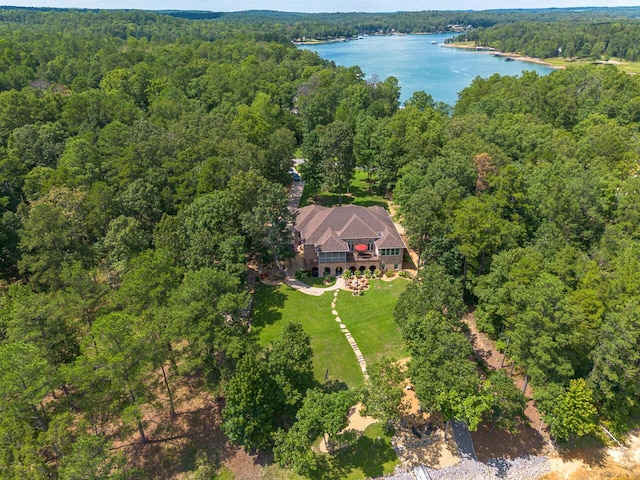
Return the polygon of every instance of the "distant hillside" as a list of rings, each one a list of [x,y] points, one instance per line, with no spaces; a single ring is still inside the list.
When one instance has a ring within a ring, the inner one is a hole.
[[[223,12],[200,11],[186,10],[160,10],[155,13],[163,14],[178,18],[182,18],[192,20],[206,20],[215,19],[225,15],[227,15]]]
[[[195,20],[210,20],[232,24],[242,24],[259,25],[263,28],[270,27],[292,39],[303,38],[329,39],[343,36],[348,37],[366,33],[389,33],[393,32],[414,33],[460,31],[460,27],[467,30],[484,29],[527,22],[534,24],[561,24],[566,28],[571,28],[572,24],[580,23],[584,24],[621,22],[626,23],[640,16],[640,7],[588,7],[590,8],[514,9],[475,11],[427,11],[372,13],[306,13],[263,10],[254,10],[234,12],[215,12],[170,10],[158,12],[176,17]]]

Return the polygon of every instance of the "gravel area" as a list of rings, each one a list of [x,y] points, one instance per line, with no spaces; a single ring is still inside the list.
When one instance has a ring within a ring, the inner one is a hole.
[[[397,466],[393,474],[390,474],[383,477],[378,477],[385,480],[415,480],[416,478],[412,473],[401,466]]]
[[[468,458],[463,459],[457,464],[440,469],[419,466],[409,470],[399,466],[393,474],[382,477],[386,480],[512,480],[537,480],[549,473],[550,467],[548,459],[542,456],[532,456],[513,459],[494,459],[485,464]]]
[[[492,480],[496,479],[513,480],[537,480],[550,472],[550,467],[547,457],[538,456],[512,459],[494,459],[486,464],[467,458],[461,460],[458,464],[441,469],[424,468],[427,474],[428,480]],[[419,478],[417,474],[415,478]]]

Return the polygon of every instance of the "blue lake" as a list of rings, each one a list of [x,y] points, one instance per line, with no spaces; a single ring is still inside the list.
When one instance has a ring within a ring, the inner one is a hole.
[[[503,75],[519,75],[524,71],[533,70],[544,76],[554,70],[550,67],[522,61],[508,61],[485,52],[445,47],[441,46],[452,34],[429,35],[368,36],[358,40],[299,46],[317,52],[321,57],[347,67],[359,65],[368,79],[377,74],[381,81],[390,76],[396,77],[401,87],[401,102],[407,100],[413,92],[422,90],[430,94],[435,100],[454,105],[458,98],[458,93],[470,84],[472,80],[478,76],[487,78],[496,73]]]

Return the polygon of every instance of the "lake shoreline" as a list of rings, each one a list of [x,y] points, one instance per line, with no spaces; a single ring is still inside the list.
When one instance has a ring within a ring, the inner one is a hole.
[[[474,46],[461,45],[457,44],[446,44],[444,43],[440,46],[448,48],[453,48],[465,50],[472,50],[478,53],[488,53],[497,57],[510,58],[514,60],[546,66],[555,69],[563,69],[567,67],[563,66],[555,65],[538,58],[514,53],[483,49],[479,50]]]
[[[300,41],[292,40],[293,45],[318,45],[336,43],[342,43],[360,40],[363,38],[355,37],[339,37],[323,40],[315,39]],[[396,32],[394,33],[377,33],[364,35],[364,38],[369,37],[389,37],[396,36],[419,35],[442,35],[450,32],[424,32],[406,33]]]
[[[549,74],[556,69],[544,64],[512,62],[489,55],[467,55],[475,52],[475,49],[441,48],[451,37],[450,32],[441,34],[381,35],[369,35],[361,40],[355,41],[300,45],[298,48],[313,50],[325,59],[346,67],[359,66],[365,75],[377,75],[381,80],[391,76],[395,77],[401,87],[400,102],[406,102],[415,91],[426,91],[437,101],[441,101],[454,106],[458,99],[458,93],[467,88],[476,77],[487,78],[494,74],[518,76],[524,71],[534,70],[541,75]]]
[[[471,50],[480,53],[490,53],[497,57],[502,57],[529,63],[546,66],[555,69],[563,69],[567,67],[552,64],[539,58],[523,55],[511,52],[502,52],[494,50],[482,49],[479,50],[475,45],[464,45],[452,43],[443,43],[439,46],[449,48],[454,48],[464,50]],[[309,46],[356,41],[363,39],[358,37],[352,38],[341,37],[324,40],[317,39],[301,41],[291,41],[295,46]],[[419,35],[441,35],[449,32],[429,32],[401,33],[397,32],[388,34],[380,33],[372,34],[367,36],[374,37],[387,37],[396,36]]]

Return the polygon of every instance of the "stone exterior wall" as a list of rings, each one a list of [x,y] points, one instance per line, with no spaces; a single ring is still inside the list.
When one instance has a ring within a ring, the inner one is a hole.
[[[380,263],[385,265],[385,270],[398,270],[402,269],[403,263],[403,257],[404,249],[401,249],[400,255],[388,256],[381,256]]]
[[[305,244],[303,252],[304,267],[306,270],[310,270],[314,267],[318,266],[318,259],[317,255],[315,251],[315,246],[311,244]]]
[[[336,274],[336,268],[342,268],[344,273],[345,269],[346,271],[345,264],[341,262],[339,263],[324,263],[320,264],[318,270],[318,274],[319,276],[323,276],[324,268],[328,267],[331,271],[330,270],[330,275],[335,276]]]
[[[352,266],[358,269],[364,265],[368,270],[370,266],[374,266],[378,269],[385,271],[402,270],[403,262],[403,256],[404,250],[401,250],[400,255],[388,256],[380,256],[379,259],[368,261],[361,261],[357,263],[348,261],[344,262],[319,263],[317,254],[316,254],[314,245],[305,245],[303,258],[304,260],[304,268],[310,271],[312,268],[317,267],[319,276],[323,275],[324,268],[327,267],[331,270],[330,274],[335,276],[336,268],[341,267],[343,272],[350,269]]]

